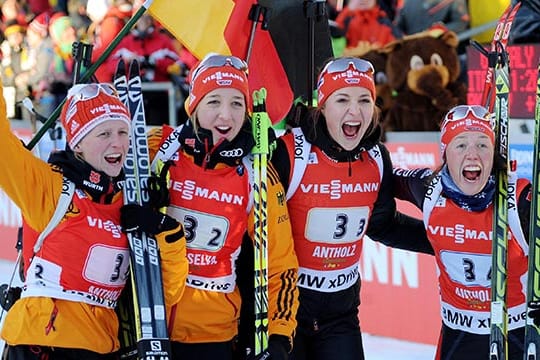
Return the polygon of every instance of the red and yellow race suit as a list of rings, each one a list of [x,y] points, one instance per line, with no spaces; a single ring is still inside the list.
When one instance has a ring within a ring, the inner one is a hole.
[[[186,343],[221,342],[229,341],[237,335],[241,298],[236,279],[236,261],[239,255],[243,236],[248,232],[253,239],[254,219],[253,208],[250,204],[250,186],[248,170],[242,163],[234,167],[219,162],[212,170],[195,164],[192,157],[180,148],[173,157],[173,164],[169,167],[170,203],[167,212],[183,223],[186,236],[189,271],[185,292],[180,301],[168,300],[169,324],[171,340]],[[296,285],[298,264],[294,249],[284,190],[273,167],[268,164],[268,177],[268,303],[269,333],[283,335],[291,339],[296,325],[296,312],[298,305]],[[164,131],[158,130],[149,139],[151,153],[155,153],[168,134],[166,127]]]
[[[114,308],[117,299],[124,286],[128,264],[128,244],[126,235],[121,232],[119,207],[123,204],[122,193],[117,193],[110,204],[100,204],[92,201],[85,192],[77,188],[66,214],[57,227],[47,236],[38,252],[34,255],[32,249],[38,234],[44,230],[55,211],[63,185],[63,176],[61,172],[33,155],[10,130],[4,99],[0,92],[0,139],[4,153],[0,158],[0,186],[20,209],[26,226],[24,249],[27,281],[21,297],[7,313],[1,335],[8,345],[32,345],[84,349],[100,353],[109,353],[119,349],[118,332],[118,320]],[[180,298],[187,269],[179,266],[177,262],[163,261],[162,268],[169,282],[165,284],[169,298]],[[165,243],[164,236],[158,236],[162,257],[182,259],[185,254],[185,242]]]

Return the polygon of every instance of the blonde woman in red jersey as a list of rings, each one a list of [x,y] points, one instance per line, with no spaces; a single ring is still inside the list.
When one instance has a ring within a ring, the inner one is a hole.
[[[235,347],[238,356],[244,359],[249,348],[249,359],[253,359],[254,312],[253,295],[254,274],[253,255],[254,218],[250,178],[252,164],[246,163],[254,145],[250,113],[251,106],[246,63],[237,57],[210,54],[198,63],[190,74],[190,95],[186,103],[186,109],[190,117],[185,124],[175,130],[165,126],[149,138],[150,147],[157,152],[157,157],[168,164],[168,168],[163,168],[159,174],[168,174],[170,202],[166,211],[185,225],[189,271],[184,296],[178,301],[169,301],[169,322],[174,360],[232,360]],[[264,359],[283,360],[288,358],[296,322],[295,316],[298,305],[296,284],[298,263],[294,249],[290,223],[283,188],[273,164],[268,162],[268,322],[269,346],[258,358]],[[239,331],[243,334],[241,343],[236,342]]]
[[[48,164],[32,154],[11,131],[2,94],[0,92],[0,138],[3,154],[0,158],[0,186],[21,210],[24,223],[23,259],[26,277],[21,298],[14,303],[7,314],[1,335],[9,347],[8,356],[9,360],[104,359],[116,359],[115,351],[119,349],[118,321],[114,308],[126,281],[129,262],[129,251],[127,237],[122,231],[121,212],[123,208],[122,184],[124,163],[129,146],[130,120],[129,113],[110,84],[83,84],[71,88],[61,114],[62,124],[66,130],[68,146],[65,151],[53,153]],[[144,213],[147,220],[138,225],[146,231],[156,235],[163,255],[172,254],[177,260],[173,263],[163,263],[163,271],[171,282],[165,284],[174,296],[181,296],[188,264],[185,258],[185,242],[181,225],[169,216],[140,208],[137,212]],[[54,213],[67,182],[76,186],[65,215],[39,246],[35,247],[38,236],[46,227]]]
[[[441,126],[442,167],[434,173],[430,169],[394,170],[396,192],[400,198],[410,201],[423,211],[424,222],[431,243],[434,249],[438,269],[441,306],[442,327],[436,359],[474,360],[489,358],[492,244],[493,202],[495,191],[494,170],[504,165],[498,163],[494,148],[495,139],[491,114],[484,107],[461,105],[449,110]],[[508,273],[507,277],[508,336],[509,360],[523,360],[524,327],[526,316],[526,286],[530,200],[531,184],[525,179],[517,179],[515,172],[509,172],[509,201],[516,205],[509,208]]]

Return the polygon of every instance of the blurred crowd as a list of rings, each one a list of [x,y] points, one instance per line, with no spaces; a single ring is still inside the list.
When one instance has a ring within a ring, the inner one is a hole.
[[[1,7],[0,47],[2,80],[4,87],[12,90],[14,109],[11,113],[11,117],[17,119],[29,118],[32,114],[23,108],[21,100],[27,97],[32,101],[38,114],[47,117],[66,96],[67,90],[76,79],[75,62],[73,56],[72,43],[79,41],[93,45],[90,62],[81,66],[91,64],[97,60],[142,3],[137,0],[3,0]],[[141,73],[144,82],[171,82],[175,85],[179,98],[187,93],[185,76],[196,60],[174,37],[146,13],[140,19],[97,70],[95,76],[98,81],[111,81],[119,58],[129,61],[136,58],[141,66]],[[150,93],[148,102],[153,102],[156,108],[167,108],[166,101],[161,95],[153,98]],[[178,112],[184,110],[179,105]],[[181,99],[176,103],[184,103]],[[164,100],[164,104],[157,103]]]
[[[72,51],[73,42],[82,41],[93,45],[92,61],[96,61],[134,12],[141,5],[139,0],[1,0],[0,50],[2,79],[7,95],[11,94],[13,107],[11,118],[24,119],[31,115],[22,107],[21,100],[27,96],[31,99],[38,113],[48,116],[65,96],[67,90],[74,80],[74,61]],[[370,50],[379,48],[396,39],[422,31],[436,23],[443,23],[449,29],[458,33],[496,19],[509,4],[510,0],[327,0],[327,7],[335,55],[360,56]],[[172,82],[177,90],[178,117],[183,117],[183,98],[187,93],[185,78],[196,60],[181,44],[147,13],[138,22],[134,28],[120,43],[95,74],[98,81],[111,81],[119,57],[127,61],[137,58],[141,64],[143,80],[149,82]],[[521,34],[513,30],[514,42],[537,42],[539,36],[540,16],[538,0],[529,0],[522,7]],[[159,95],[154,97],[146,100],[154,104],[156,108],[167,108],[166,99]],[[493,30],[473,35],[480,42],[489,43]],[[465,48],[470,38],[464,38],[458,50],[464,64]]]
[[[379,48],[394,40],[426,30],[436,24],[442,24],[447,28],[459,35],[463,35],[468,30],[472,30],[468,36],[464,36],[460,36],[461,43],[459,49],[460,54],[464,53],[465,48],[471,38],[483,44],[491,42],[494,26],[486,30],[480,31],[474,31],[484,25],[497,20],[507,7],[518,0],[357,0],[327,0],[327,6],[331,25],[332,35],[335,43],[334,48],[338,55],[361,55],[370,50]],[[540,39],[540,0],[524,0],[514,23],[510,36],[510,43],[537,43]]]

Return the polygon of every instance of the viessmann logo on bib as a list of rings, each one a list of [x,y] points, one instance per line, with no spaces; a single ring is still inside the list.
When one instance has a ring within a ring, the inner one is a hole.
[[[192,200],[195,198],[203,198],[225,203],[239,205],[244,205],[244,196],[242,195],[232,193],[228,193],[215,190],[211,190],[207,188],[201,187],[197,185],[196,181],[190,180],[186,180],[182,182],[180,181],[173,181],[171,185],[171,190],[176,191],[181,193],[181,197],[186,200]]]
[[[352,193],[364,193],[377,192],[379,188],[379,182],[359,183],[342,183],[341,180],[336,179],[327,184],[300,184],[301,189],[304,193],[325,194],[329,194],[331,199],[340,199],[343,194]]]

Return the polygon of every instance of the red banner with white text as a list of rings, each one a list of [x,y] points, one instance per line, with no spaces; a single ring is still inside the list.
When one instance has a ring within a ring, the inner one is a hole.
[[[437,343],[441,322],[435,259],[431,256],[390,248],[367,239],[364,243],[360,266],[362,281],[360,313],[360,319],[363,332],[410,341],[431,344]],[[440,165],[439,144],[434,142],[418,143],[400,143],[386,143],[394,165],[406,169],[428,167],[434,169]],[[420,218],[422,213],[414,206],[406,202],[398,201],[398,209],[406,214]]]

